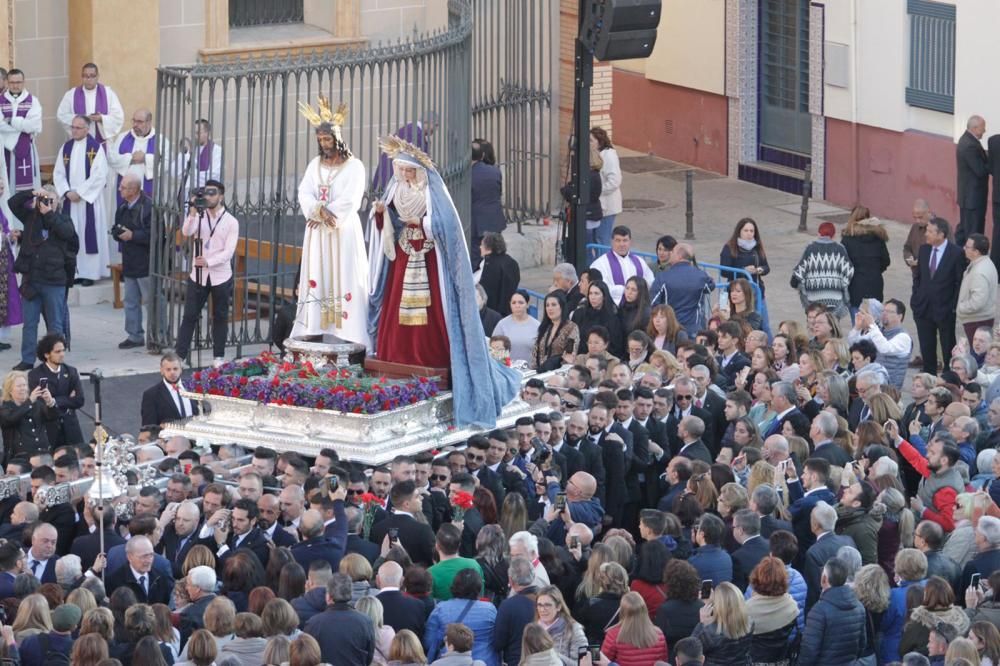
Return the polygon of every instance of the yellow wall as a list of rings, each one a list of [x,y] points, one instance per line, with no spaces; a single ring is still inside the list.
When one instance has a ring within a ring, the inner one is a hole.
[[[649,58],[640,60],[627,60],[614,63],[616,67],[645,75],[648,79],[718,94],[724,94],[725,84],[725,0],[663,0],[661,18],[655,47]]]
[[[78,85],[80,68],[84,62],[93,61],[101,67],[101,81],[112,87],[118,95],[127,118],[139,107],[154,109],[156,100],[156,70],[160,54],[159,0],[73,0],[69,5],[69,19],[73,29],[69,34],[68,67],[70,85]]]

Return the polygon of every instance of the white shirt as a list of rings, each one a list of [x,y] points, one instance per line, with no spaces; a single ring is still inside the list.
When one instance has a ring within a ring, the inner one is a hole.
[[[28,565],[28,571],[33,573],[33,574],[40,582],[47,566],[48,559],[38,559],[33,555],[33,551],[29,549],[27,567]],[[32,562],[36,562],[37,566],[33,572],[31,566]]]
[[[150,572],[145,573],[139,572],[129,565],[129,567],[136,583],[136,584],[140,584],[140,577],[144,578],[144,585],[140,585],[143,587],[143,591],[148,594],[149,590],[150,580]]]
[[[176,383],[176,387],[165,380],[162,381],[173,399],[175,405],[178,409],[178,413],[184,416],[192,416],[193,412],[192,408],[191,401],[180,393],[184,388],[180,380]]]
[[[929,258],[929,267],[933,265],[935,272],[939,267],[948,242],[946,238],[940,245],[931,247]]]

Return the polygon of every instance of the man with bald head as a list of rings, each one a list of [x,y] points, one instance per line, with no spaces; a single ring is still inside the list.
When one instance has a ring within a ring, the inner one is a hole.
[[[331,571],[338,571],[340,561],[345,553],[345,549],[347,529],[343,506],[343,500],[346,495],[346,488],[341,484],[331,495],[335,504],[339,503],[339,509],[338,513],[342,519],[337,521],[342,524],[342,528],[333,538],[329,538],[324,535],[324,518],[320,512],[312,509],[303,512],[298,527],[302,540],[291,548],[292,556],[307,572],[312,561],[319,559],[327,560],[331,567]]]
[[[968,120],[966,130],[958,141],[956,152],[957,174],[957,201],[960,211],[960,221],[955,232],[955,242],[961,247],[971,233],[983,233],[985,226],[985,216],[988,191],[989,165],[986,152],[981,142],[986,130],[985,120],[981,116],[973,115]]]
[[[701,325],[698,315],[702,297],[714,289],[714,282],[708,274],[693,264],[694,250],[689,243],[678,243],[671,254],[670,260],[671,268],[658,274],[655,279],[650,290],[654,305],[666,302],[665,294],[669,294],[669,301],[674,310],[678,320],[690,338],[694,338]]]
[[[175,578],[179,579],[183,577],[182,566],[191,548],[199,542],[198,535],[201,519],[201,512],[197,504],[191,501],[184,501],[178,504],[169,504],[161,515],[160,522],[163,527],[163,534],[157,548],[158,552],[170,561]]]
[[[928,222],[935,216],[926,200],[922,199],[916,199],[913,204],[912,213],[913,222],[909,230],[907,238],[903,246],[903,260],[915,275],[918,264],[917,258],[920,246],[925,243],[924,236]]]
[[[124,284],[125,326],[127,338],[118,345],[121,350],[145,346],[146,342],[143,326],[143,303],[151,299],[150,284],[150,235],[152,216],[152,201],[142,190],[141,178],[133,173],[127,173],[121,179],[118,186],[119,195],[122,200],[115,213],[111,236],[120,243],[122,258],[122,273]],[[158,299],[165,305],[164,299]]]
[[[602,524],[605,512],[600,502],[594,497],[597,489],[596,479],[589,473],[581,471],[573,474],[566,483],[566,508],[560,512],[554,504],[549,506],[541,519],[547,526],[545,534],[553,543],[560,544],[565,542],[567,525],[582,524],[593,530]]]
[[[141,180],[141,188],[147,196],[151,196],[155,171],[155,156],[170,154],[168,142],[164,137],[158,136],[153,126],[153,116],[149,109],[139,108],[132,115],[132,131],[121,134],[116,140],[113,148],[108,151],[108,159],[112,168],[118,175],[118,185],[125,175],[131,173]],[[123,200],[119,192],[117,204],[121,204]]]
[[[583,470],[589,474],[595,479],[596,487],[594,494],[596,498],[603,506],[605,495],[605,487],[606,473],[601,449],[588,438],[589,425],[587,413],[581,411],[573,411],[566,420],[565,446],[578,451],[582,457]]]
[[[296,542],[296,536],[285,530],[279,523],[281,516],[280,500],[275,494],[265,493],[258,499],[257,504],[259,512],[258,519],[258,526],[266,537],[277,546],[293,546]]]
[[[55,555],[58,538],[58,533],[55,527],[48,523],[39,523],[32,532],[31,546],[28,552],[25,564],[25,572],[33,575],[42,583],[56,583],[55,566],[59,558]]]
[[[404,572],[401,566],[393,561],[386,561],[379,567],[376,578],[376,584],[379,589],[377,596],[382,605],[384,624],[392,627],[397,634],[404,629],[412,630],[417,636],[423,636],[424,629],[428,614],[425,606],[419,599],[403,594],[400,590]]]
[[[140,603],[151,604],[159,603],[168,604],[173,590],[173,581],[153,569],[154,551],[151,541],[145,536],[134,536],[125,545],[126,556],[128,563],[107,576],[106,581],[106,588],[109,595],[122,586],[132,590]]]

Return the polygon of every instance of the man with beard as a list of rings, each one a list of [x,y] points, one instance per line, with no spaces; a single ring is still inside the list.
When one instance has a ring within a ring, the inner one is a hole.
[[[605,499],[602,503],[606,510],[605,523],[617,526],[623,526],[624,510],[628,495],[625,480],[625,454],[626,446],[620,436],[610,431],[609,426],[611,422],[609,409],[603,404],[596,401],[589,411],[588,437],[593,444],[600,447],[606,474]]]
[[[306,168],[298,188],[298,198],[306,224],[299,278],[297,314],[290,338],[314,338],[328,334],[369,347],[368,318],[369,270],[361,221],[358,215],[366,185],[366,170],[361,161],[353,157],[341,134],[341,127],[346,120],[347,110],[343,105],[334,112],[325,98],[320,97],[318,113],[305,106],[303,113],[315,128],[319,153]]]
[[[180,394],[184,388],[181,381],[182,367],[182,360],[176,353],[168,352],[162,356],[160,363],[161,381],[143,392],[141,404],[141,432],[147,432],[151,435],[160,429],[161,425],[169,421],[182,419],[199,413],[197,404]]]
[[[645,479],[645,506],[655,506],[661,494],[659,484],[659,477],[665,470],[665,465],[670,459],[668,438],[665,424],[653,417],[654,403],[654,393],[648,388],[641,387],[634,390],[632,413],[635,422],[646,430],[648,434],[648,448],[649,460],[644,471]]]
[[[587,414],[581,411],[574,411],[569,415],[566,428],[565,445],[566,449],[576,449],[582,457],[582,471],[586,471],[596,479],[596,489],[595,496],[605,507],[606,473],[601,449],[587,436],[589,432],[589,424]]]
[[[946,434],[936,434],[927,447],[925,456],[910,443],[900,437],[897,424],[890,420],[886,425],[886,436],[903,458],[907,460],[922,476],[916,495],[910,499],[910,507],[922,520],[930,520],[939,524],[947,534],[955,529],[954,512],[957,495],[965,490],[964,482],[955,466],[959,459],[959,451],[953,440]]]
[[[470,438],[465,451],[468,471],[478,479],[480,487],[489,490],[493,495],[498,508],[502,506],[505,492],[499,475],[487,466],[487,462],[490,446],[490,442],[485,435],[477,434]]]
[[[548,414],[551,430],[548,441],[554,452],[565,460],[566,470],[563,478],[567,479],[577,472],[584,470],[584,460],[582,454],[575,448],[565,445],[566,425],[566,419],[560,411],[554,411]],[[536,419],[536,429],[539,427]]]
[[[504,494],[511,492],[521,492],[523,488],[522,482],[523,476],[521,472],[508,464],[507,456],[509,439],[506,431],[495,429],[488,434],[489,447],[486,453],[486,460],[485,467],[496,473],[499,477],[503,486]],[[503,502],[497,501],[498,509]]]

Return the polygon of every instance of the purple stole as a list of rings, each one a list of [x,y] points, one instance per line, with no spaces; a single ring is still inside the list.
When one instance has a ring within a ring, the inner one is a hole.
[[[119,147],[119,154],[130,154],[134,152],[135,138],[132,132],[128,132],[123,139]],[[152,197],[153,191],[153,181],[144,177],[142,188],[146,195]],[[147,151],[154,155],[156,154],[158,135],[154,135],[152,139],[152,151]],[[117,205],[120,206],[124,201],[120,194],[117,194]],[[117,179],[117,184],[121,183],[122,177],[119,175]]]
[[[86,202],[86,214],[84,240],[86,254],[98,254],[95,213],[93,204]],[[93,137],[88,134],[86,138],[85,171],[85,177],[89,178],[93,160],[101,148],[101,144]],[[70,164],[72,151],[76,141],[70,140],[64,144],[62,151],[62,158],[68,184],[72,185]],[[68,207],[71,203],[67,197],[63,204]]]
[[[613,284],[621,286],[625,286],[625,280],[621,266],[612,250],[607,253],[609,267],[612,275]],[[636,272],[637,277],[643,277],[642,265],[639,259],[630,252],[627,256],[632,262]]]
[[[13,151],[5,150],[4,155],[5,163],[9,170],[12,159],[15,165],[14,172],[14,190],[30,189],[34,187],[34,160],[32,152],[32,137],[30,133],[21,132]],[[8,122],[14,117],[26,117],[33,102],[31,94],[25,93],[23,98],[17,100],[16,107],[4,96],[0,102],[0,112]]]
[[[106,90],[104,84],[98,84],[96,88],[95,103],[95,108],[93,112],[103,115],[107,115],[108,111],[108,104]],[[89,115],[86,110],[86,102],[83,85],[76,87],[74,94],[73,107],[74,113],[80,115]],[[98,141],[104,141],[99,126],[95,126],[95,133]]]
[[[213,152],[214,152],[214,144],[210,139],[200,150],[198,160],[198,166],[199,176],[201,172],[210,172],[211,168]]]

